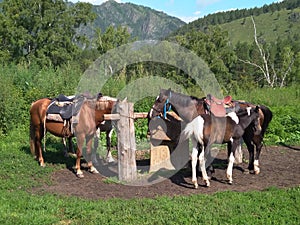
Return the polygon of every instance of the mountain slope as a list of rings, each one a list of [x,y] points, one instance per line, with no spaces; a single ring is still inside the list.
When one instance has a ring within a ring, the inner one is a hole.
[[[254,33],[253,25],[250,16],[253,16],[256,25],[258,38],[259,36],[265,41],[276,41],[277,38],[285,38],[288,36],[293,40],[299,39],[300,21],[300,0],[284,0],[286,1],[276,2],[269,5],[265,5],[260,8],[243,9],[217,13],[208,15],[179,28],[179,29],[169,36],[174,36],[180,34],[184,34],[193,30],[206,31],[208,26],[219,26],[228,32],[230,40],[235,44],[239,41],[244,42],[252,42]]]
[[[179,19],[168,15],[162,12],[157,11],[152,9],[148,7],[141,6],[130,3],[118,3],[112,0],[110,0],[98,6],[93,6],[93,9],[97,16],[93,24],[89,26],[81,28],[80,32],[84,32],[90,37],[92,37],[94,32],[92,31],[96,28],[100,28],[104,32],[108,26],[112,25],[116,27],[120,26],[127,27],[130,34],[140,40],[151,39],[160,39],[165,37],[176,30],[182,26],[186,24]]]
[[[258,37],[262,37],[263,40],[269,42],[275,41],[279,38],[283,39],[289,36],[293,39],[299,39],[295,36],[299,36],[300,26],[300,8],[290,10],[285,10],[285,9],[272,13],[267,13],[254,17]],[[220,25],[222,29],[227,30],[229,35],[229,37],[233,44],[235,44],[239,41],[244,42],[253,42],[254,40],[253,36],[254,32],[253,24],[250,17],[240,19],[227,23]]]

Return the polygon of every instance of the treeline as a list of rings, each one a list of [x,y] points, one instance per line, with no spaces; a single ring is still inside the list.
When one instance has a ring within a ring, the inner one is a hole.
[[[286,0],[281,2],[277,2],[267,5],[262,6],[264,7],[258,7],[247,9],[239,9],[230,11],[214,13],[215,14],[210,14],[188,24],[177,30],[173,35],[183,34],[187,32],[192,29],[200,30],[205,31],[208,26],[214,25],[218,25],[231,22],[235,20],[252,16],[258,16],[262,14],[269,13],[273,13],[284,9],[291,10],[300,7],[300,0]],[[299,15],[296,13],[292,14],[290,19],[293,21],[299,21]]]
[[[133,41],[126,28],[109,26],[104,33],[98,28],[94,39],[89,40],[83,35],[76,34],[76,28],[91,22],[96,18],[89,3],[78,3],[69,5],[62,0],[53,1],[31,0],[17,0],[13,1],[5,0],[0,4],[0,63],[4,65],[15,64],[25,67],[55,68],[77,65],[83,72],[95,60],[109,50]],[[272,43],[265,42],[262,36],[257,35],[257,41],[251,44],[240,42],[236,46],[232,46],[229,41],[228,32],[221,29],[217,26],[207,26],[205,33],[195,29],[190,29],[183,34],[178,34],[167,39],[180,45],[192,51],[204,60],[215,75],[225,92],[231,92],[237,90],[242,83],[252,88],[262,87],[266,85],[272,87],[293,85],[299,81],[300,55],[299,38],[287,36],[284,40],[279,39]],[[163,76],[183,85],[187,88],[191,88],[194,83],[187,75],[175,68],[151,62],[147,62],[129,66],[115,73],[122,73],[123,80],[118,78],[122,84],[143,76],[152,75]],[[298,6],[300,1],[292,0],[277,3],[258,9],[263,12],[274,8],[279,9],[283,7],[290,8]],[[170,48],[168,54],[174,54]]]
[[[68,4],[63,0],[50,1],[34,0],[13,0],[15,1],[4,0],[0,5],[0,63],[3,65],[11,63],[20,64],[27,66],[34,64],[43,67],[52,67],[56,68],[74,61],[81,63],[83,69],[103,52],[128,42],[130,37],[125,28],[116,28],[110,27],[103,33],[99,28],[96,32],[97,36],[94,40],[90,40],[84,35],[77,32],[77,29],[90,23],[95,20],[95,15],[92,11],[92,4],[79,2],[75,4]]]

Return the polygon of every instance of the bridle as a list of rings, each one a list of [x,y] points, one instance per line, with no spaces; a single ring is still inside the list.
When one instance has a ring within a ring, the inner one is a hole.
[[[168,118],[167,117],[167,112],[171,111],[172,107],[172,106],[169,101],[169,98],[170,100],[172,93],[171,95],[171,91],[170,90],[169,96],[166,100],[163,107],[163,111],[156,109],[152,107],[152,109],[159,113],[160,114],[155,117],[160,118],[162,117],[160,115],[162,114],[164,119]]]

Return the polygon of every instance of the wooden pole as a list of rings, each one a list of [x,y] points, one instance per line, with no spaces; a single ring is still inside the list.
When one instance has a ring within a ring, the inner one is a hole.
[[[123,102],[118,104],[117,111],[119,115],[119,119],[117,123],[118,143],[118,173],[120,181],[132,181],[136,179],[137,175],[135,155],[136,148],[135,137],[134,122],[133,103]]]

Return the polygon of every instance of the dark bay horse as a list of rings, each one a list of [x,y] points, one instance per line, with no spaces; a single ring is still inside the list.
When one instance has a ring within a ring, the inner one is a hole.
[[[85,140],[86,144],[87,159],[89,170],[94,173],[98,172],[93,166],[90,157],[92,141],[97,129],[104,120],[104,114],[110,114],[117,102],[114,98],[99,98],[85,99],[79,111],[77,124],[73,124],[74,133],[70,129],[66,129],[63,123],[46,119],[47,109],[52,100],[48,98],[43,98],[32,103],[30,110],[30,146],[32,154],[34,154],[41,166],[45,166],[44,160],[42,154],[42,146],[41,142],[46,132],[47,131],[56,136],[65,138],[66,137],[71,138],[76,135],[77,143],[77,149],[76,154],[77,156],[75,169],[78,177],[83,177],[82,171],[80,169],[80,159],[82,155],[82,150]]]
[[[167,108],[171,105],[173,111],[179,116],[186,122],[190,122],[199,115],[205,114],[209,113],[205,102],[205,98],[198,98],[193,96],[189,96],[179,93],[170,90],[162,89],[161,88],[159,96],[156,99],[154,104],[151,109],[149,113],[149,119],[159,116],[164,114]],[[255,135],[253,131],[253,126],[247,127],[243,136],[243,139],[247,147],[249,154],[249,159],[248,170],[252,171],[256,174],[260,173],[259,162],[259,158],[261,150],[263,143],[263,138],[269,124],[272,119],[272,113],[268,107],[261,105],[260,106],[259,114],[260,124],[262,128],[260,135]],[[255,105],[246,102],[238,101],[234,101],[240,108],[253,107],[255,108]],[[254,144],[256,147],[256,154],[254,158]],[[230,149],[230,144],[228,147],[228,152]]]
[[[250,107],[244,109],[240,108],[236,115],[238,119],[237,122],[228,116],[226,117],[215,117],[212,113],[211,115],[203,114],[198,116],[188,123],[182,132],[181,135],[182,140],[185,140],[190,137],[192,138],[193,149],[192,156],[192,181],[195,187],[198,188],[198,184],[196,174],[196,169],[198,154],[198,142],[202,149],[202,150],[199,156],[199,161],[203,179],[206,183],[206,186],[210,186],[210,182],[206,172],[205,163],[205,152],[209,151],[212,144],[216,143],[220,144],[225,143],[230,143],[230,153],[228,166],[226,174],[230,184],[232,184],[232,172],[234,160],[234,154],[236,149],[240,142],[240,138],[242,137],[246,129],[252,122],[255,129],[255,134],[259,134],[261,131],[259,120],[259,108],[258,106],[254,108]]]

